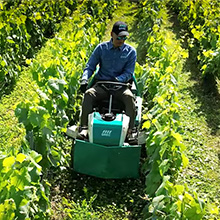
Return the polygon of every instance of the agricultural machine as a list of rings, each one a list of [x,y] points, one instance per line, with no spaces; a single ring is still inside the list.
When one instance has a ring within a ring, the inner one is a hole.
[[[125,113],[123,104],[116,99],[118,98],[114,96],[115,91],[128,86],[128,84],[117,82],[104,81],[98,82],[102,88],[106,90],[109,94],[109,100],[103,100],[95,107],[93,112],[88,117],[88,140],[81,140],[77,139],[77,134],[78,130],[77,126],[72,126],[67,129],[67,135],[74,138],[74,142],[72,151],[73,167],[74,171],[80,173],[106,179],[137,178],[139,177],[139,170],[141,149],[141,145],[145,140],[141,139],[139,128],[141,120],[141,115],[142,99],[139,92],[135,78],[133,78],[131,88],[130,88],[134,95],[136,108],[135,127],[133,132],[134,142],[130,144],[126,138],[130,118]]]

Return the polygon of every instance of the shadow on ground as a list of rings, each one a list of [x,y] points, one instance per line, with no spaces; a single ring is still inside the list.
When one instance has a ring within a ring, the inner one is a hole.
[[[99,207],[100,207],[107,212],[110,206],[115,206],[117,212],[120,211],[124,216],[127,212],[126,217],[131,220],[138,219],[142,219],[142,213],[143,209],[146,204],[145,200],[142,199],[145,187],[144,180],[142,177],[139,179],[130,179],[114,180],[102,179],[81,174],[76,173],[75,174],[71,167],[64,172],[54,173],[52,178],[51,195],[54,198],[60,198],[64,197],[74,202],[86,200],[89,201],[95,195],[97,196],[92,205],[93,209],[96,211],[100,211]]]

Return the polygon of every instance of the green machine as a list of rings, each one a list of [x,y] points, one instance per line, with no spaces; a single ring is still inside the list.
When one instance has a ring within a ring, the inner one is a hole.
[[[77,139],[77,127],[73,126],[68,129],[69,136],[75,137],[72,152],[73,164],[73,168],[76,172],[101,178],[110,179],[133,178],[139,178],[139,171],[141,148],[140,142],[138,138],[139,134],[139,128],[141,117],[141,113],[142,99],[139,94],[136,82],[134,78],[131,89],[135,97],[136,109],[135,128],[133,134],[135,140],[133,144],[127,142],[126,137],[130,118],[124,113],[122,103],[117,102],[117,100],[114,96],[114,92],[128,85],[120,82],[110,82],[108,81],[98,82],[105,90],[109,92],[109,100],[103,100],[88,117],[88,140],[81,140]]]

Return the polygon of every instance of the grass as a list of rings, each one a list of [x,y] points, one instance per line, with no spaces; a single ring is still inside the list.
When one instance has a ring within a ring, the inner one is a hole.
[[[190,160],[189,165],[181,174],[179,178],[181,182],[187,182],[189,186],[197,191],[201,198],[209,200],[219,206],[220,196],[220,172],[219,168],[220,142],[219,130],[220,114],[220,96],[215,94],[207,94],[200,80],[198,71],[195,71],[195,66],[192,62],[191,64],[190,57],[185,70],[180,77],[179,83],[180,91],[180,103],[182,107],[181,115],[181,120],[183,128],[185,140],[185,144],[187,147],[187,153]]]
[[[220,171],[219,169],[220,159],[220,86],[219,82],[217,83],[218,91],[212,92],[209,86],[204,86],[204,82],[201,76],[193,51],[189,51],[189,57],[186,62],[182,73],[179,77],[179,101],[182,108],[180,112],[180,116],[183,132],[184,142],[187,148],[187,155],[189,159],[189,166],[180,173],[178,181],[182,183],[186,182],[192,191],[195,189],[200,197],[214,204],[220,208]],[[181,29],[176,17],[171,11],[170,16],[173,24],[172,31],[176,34],[177,38],[181,40],[183,49],[186,47],[185,31]],[[218,217],[206,216],[206,219],[214,218],[213,219],[220,218],[220,213]]]
[[[17,81],[16,85],[10,94],[3,96],[0,101],[0,150],[4,150],[7,151],[7,149],[12,147],[15,148],[19,148],[21,144],[21,142],[25,134],[25,131],[22,125],[18,123],[18,121],[15,115],[14,116],[14,111],[16,107],[20,102],[30,98],[34,96],[36,90],[35,85],[32,79],[29,69],[25,67],[22,72],[18,81]]]
[[[186,62],[182,73],[179,77],[179,101],[182,108],[180,112],[180,116],[183,132],[184,142],[187,148],[187,155],[189,159],[189,164],[187,168],[183,170],[179,177],[178,181],[182,183],[186,182],[192,191],[196,190],[200,197],[216,205],[220,208],[220,169],[219,171],[220,158],[220,85],[218,81],[218,91],[212,92],[209,87],[204,86],[204,83],[195,58],[193,51],[189,51],[189,57]],[[180,38],[182,42],[182,47],[185,47],[184,31],[180,29],[177,19],[172,14],[173,31],[179,40]],[[206,216],[209,220],[212,216]],[[219,213],[218,218],[220,217]]]
[[[89,204],[91,198],[95,198],[90,207],[89,212],[92,212],[94,216],[98,216],[97,220],[98,219],[113,219],[111,220],[120,219],[141,219],[142,211],[144,205],[144,201],[140,197],[145,195],[143,195],[143,182],[141,179],[131,180],[133,179],[117,180],[108,180],[90,177],[80,174],[73,175],[72,171],[70,168],[61,174],[60,172],[57,173],[58,175],[53,176],[52,189],[52,201],[54,214],[52,219],[57,220],[68,213],[64,209],[71,206],[67,204],[70,204],[76,203],[82,209],[84,201]],[[62,198],[66,198],[68,201],[68,203],[64,203]]]

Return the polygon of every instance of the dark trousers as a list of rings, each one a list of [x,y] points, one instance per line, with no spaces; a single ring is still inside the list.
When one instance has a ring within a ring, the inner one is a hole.
[[[108,92],[103,89],[100,85],[96,84],[91,88],[89,89],[85,92],[83,101],[82,106],[81,125],[82,126],[88,126],[88,116],[93,110],[95,103],[97,103],[101,100],[105,99],[109,99],[109,95]],[[122,101],[125,107],[125,114],[130,117],[129,128],[130,129],[134,128],[135,110],[135,104],[134,97],[130,89],[126,88],[127,89],[121,89],[115,92],[114,93],[113,100],[115,96],[116,97],[118,98],[116,99]]]

